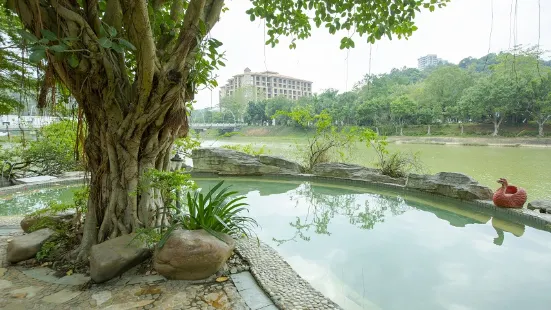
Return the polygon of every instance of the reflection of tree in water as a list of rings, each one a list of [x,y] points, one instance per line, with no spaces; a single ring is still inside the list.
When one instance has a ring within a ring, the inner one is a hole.
[[[315,234],[332,235],[328,230],[329,222],[336,216],[346,216],[351,224],[363,229],[372,229],[376,223],[380,223],[384,221],[385,216],[392,216],[399,215],[405,212],[408,208],[403,199],[399,197],[385,197],[378,195],[369,195],[368,197],[355,193],[341,193],[347,190],[324,188],[314,188],[311,183],[306,182],[302,184],[297,188],[289,193],[291,201],[295,201],[296,208],[305,203],[309,209],[305,218],[297,217],[295,221],[289,224],[295,229],[295,233],[291,238],[285,239],[272,239],[279,245],[289,241],[295,241],[299,238],[308,242],[311,237],[306,234],[312,230]]]

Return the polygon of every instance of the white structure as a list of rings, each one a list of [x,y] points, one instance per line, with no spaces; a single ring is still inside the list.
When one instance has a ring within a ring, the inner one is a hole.
[[[418,69],[423,70],[427,68],[436,66],[442,63],[446,63],[442,59],[438,58],[436,54],[428,54],[428,55],[418,58]]]
[[[282,96],[292,100],[297,100],[301,97],[312,95],[312,82],[287,76],[281,75],[279,73],[270,71],[260,72],[253,72],[247,67],[242,74],[238,74],[229,79],[227,83],[220,88],[220,99],[226,96],[230,96],[240,89],[246,92],[245,96],[254,100],[272,98],[278,96]]]
[[[26,130],[31,129],[37,129],[50,124],[57,122],[62,119],[58,117],[46,116],[29,116],[7,115],[0,115],[0,131],[5,130],[18,130],[22,128]]]

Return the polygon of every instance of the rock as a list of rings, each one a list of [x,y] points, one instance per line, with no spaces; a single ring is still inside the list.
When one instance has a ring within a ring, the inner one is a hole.
[[[7,260],[11,263],[16,263],[33,258],[40,250],[43,244],[53,235],[54,235],[54,231],[48,228],[44,228],[46,229],[41,229],[26,235],[20,236],[15,237],[8,245],[7,252]]]
[[[83,292],[79,291],[72,291],[67,289],[63,289],[63,290],[57,292],[53,294],[46,296],[42,299],[45,302],[56,304],[62,304],[71,300],[78,296]]]
[[[551,213],[551,200],[536,200],[538,201],[533,201],[528,203],[527,208],[531,210],[538,210],[542,213]]]
[[[97,283],[105,282],[121,274],[127,270],[141,263],[152,254],[143,241],[135,239],[135,234],[130,234],[115,238],[99,244],[92,246],[90,257],[90,275],[92,280]]]
[[[299,164],[293,161],[288,160],[281,157],[275,156],[263,155],[259,155],[258,158],[261,163],[269,166],[273,166],[281,168],[281,173],[287,172],[291,174],[299,174],[303,172],[304,168]]]
[[[331,177],[349,179],[363,180],[376,183],[383,183],[403,185],[405,184],[405,179],[399,178],[394,178],[381,174],[378,169],[374,169],[356,165],[341,163],[323,163],[315,166],[312,170],[312,174],[319,176]]]
[[[429,175],[409,174],[406,187],[432,193],[463,200],[487,200],[492,199],[493,191],[489,188],[481,185],[473,179],[464,174],[449,172],[441,172],[434,175]]]
[[[67,221],[71,221],[74,218],[75,214],[74,212],[69,212],[65,213],[60,213],[52,215],[32,216],[27,216],[22,220],[20,224],[23,231],[27,233],[31,232],[31,228],[36,224],[37,224],[39,220],[47,221],[47,223],[59,223]]]
[[[227,259],[231,256],[232,252],[235,247],[235,242],[231,237],[224,235],[225,243],[202,229],[193,231],[185,230],[175,230],[161,249],[157,248],[154,257],[154,268],[162,275],[170,279],[183,280],[194,280],[203,279],[215,274],[225,263]]]
[[[301,173],[302,167],[298,164],[278,157],[266,156],[262,156],[256,157],[245,153],[223,148],[199,148],[192,151],[193,167],[193,172],[207,172],[230,175],[253,175],[276,174],[296,174]]]

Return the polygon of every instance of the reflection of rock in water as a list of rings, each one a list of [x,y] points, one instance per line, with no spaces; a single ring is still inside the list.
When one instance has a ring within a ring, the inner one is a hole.
[[[299,185],[294,183],[274,182],[268,182],[264,180],[258,180],[258,182],[250,181],[243,181],[230,179],[226,179],[223,187],[231,185],[231,191],[237,191],[239,195],[244,195],[252,191],[258,191],[260,194],[260,196],[266,196],[285,193],[296,189]],[[208,190],[213,187],[219,182],[223,179],[217,180],[203,180],[199,179],[196,181],[199,186],[205,190]],[[261,186],[258,184],[261,183]]]
[[[482,224],[486,223],[490,220],[491,216],[479,213],[474,212],[470,212],[464,209],[459,209],[452,206],[438,206],[430,207],[419,204],[414,202],[410,202],[410,205],[414,206],[415,208],[435,214],[437,217],[448,222],[451,226],[458,227],[464,227],[469,224]]]
[[[296,189],[299,185],[298,184],[288,183],[280,183],[263,182],[261,187],[259,190],[258,185],[258,183],[251,183],[251,187],[254,188],[260,192],[260,196],[267,196],[269,195],[285,193]]]
[[[500,246],[503,244],[505,236],[504,231],[511,233],[517,237],[521,237],[524,233],[525,229],[525,225],[517,223],[510,222],[494,217],[492,220],[492,225],[496,231],[499,237],[494,238],[494,244]]]

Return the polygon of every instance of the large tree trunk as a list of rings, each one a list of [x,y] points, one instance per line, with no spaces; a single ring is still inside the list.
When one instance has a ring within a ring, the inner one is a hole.
[[[98,13],[99,1],[86,1],[85,8],[75,1],[43,0],[8,0],[8,7],[19,14],[26,29],[41,39],[43,30],[48,30],[59,38],[75,38],[70,47],[78,61],[76,66],[71,66],[68,57],[61,57],[50,50],[44,54],[44,63],[57,79],[69,89],[84,113],[88,131],[84,148],[91,177],[90,184],[90,193],[82,243],[78,252],[79,259],[86,260],[91,246],[117,236],[134,232],[140,228],[155,227],[161,220],[158,214],[162,204],[152,189],[148,189],[144,175],[150,169],[167,170],[173,141],[188,134],[188,123],[185,103],[192,102],[197,85],[205,84],[205,72],[195,66],[203,41],[218,19],[223,6],[224,0],[208,0],[174,1],[170,8],[170,17],[176,25],[180,25],[178,36],[163,34],[156,37],[150,23],[148,10],[163,3],[159,1],[108,0],[104,15]],[[108,47],[100,40],[106,38],[100,28],[107,25],[132,44],[134,48],[123,50]],[[129,56],[133,59],[132,65],[127,65]]]
[[[539,122],[538,120],[537,124],[538,122],[538,136],[540,137],[544,137],[544,126],[545,122]]]
[[[83,241],[79,250],[79,259],[85,260],[92,245],[103,242],[108,239],[133,232],[140,228],[149,228],[158,226],[161,221],[159,214],[163,207],[162,201],[155,191],[145,183],[147,179],[143,177],[146,172],[152,169],[163,171],[168,171],[170,167],[170,152],[175,138],[186,136],[188,128],[186,114],[174,111],[166,115],[159,126],[152,124],[145,130],[140,130],[136,125],[124,131],[120,131],[117,127],[101,122],[88,122],[88,136],[86,140],[85,149],[91,174],[90,185],[90,194],[84,230]],[[138,136],[128,134],[129,132],[142,133]],[[137,119],[128,123],[137,123]],[[183,109],[183,101],[179,107]]]

